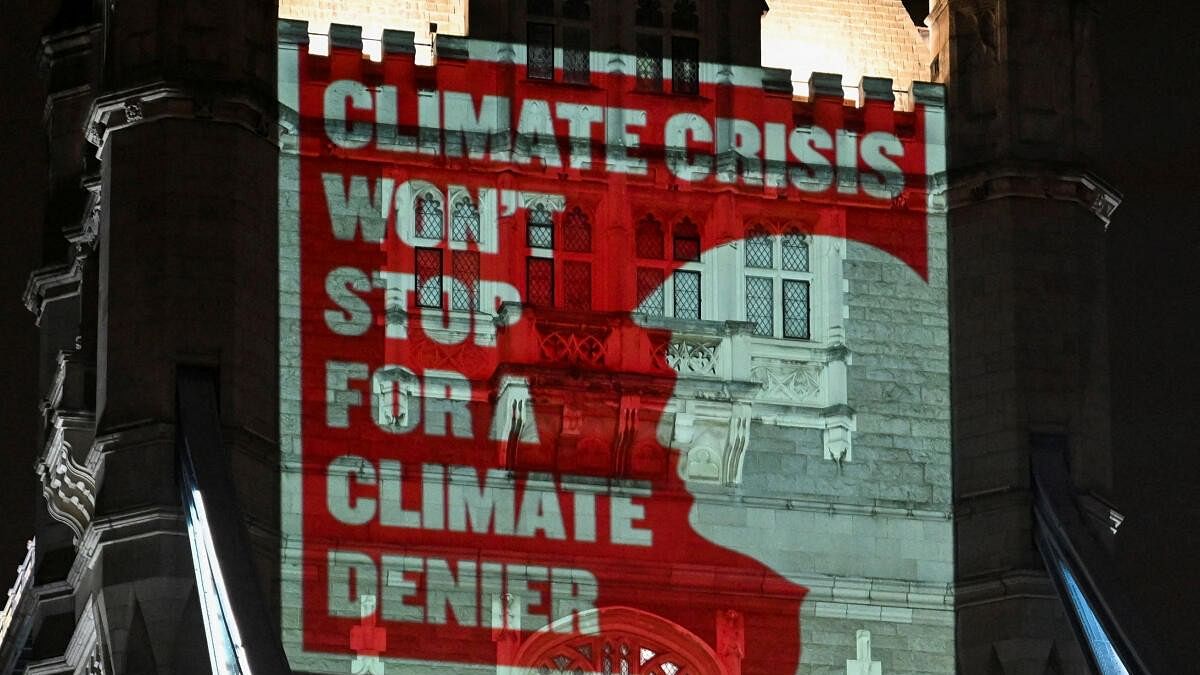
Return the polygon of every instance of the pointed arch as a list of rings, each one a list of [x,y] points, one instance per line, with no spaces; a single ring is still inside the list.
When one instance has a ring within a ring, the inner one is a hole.
[[[522,675],[532,675],[544,673],[628,673],[632,675],[728,675],[712,647],[685,628],[665,618],[630,607],[616,606],[594,609],[578,615],[578,628],[590,627],[596,630],[589,633],[575,632],[575,616],[561,617],[548,630],[534,634],[517,650],[515,662]]]

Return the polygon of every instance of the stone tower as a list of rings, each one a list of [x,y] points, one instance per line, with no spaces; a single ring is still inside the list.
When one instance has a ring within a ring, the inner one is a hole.
[[[1111,486],[1104,229],[1120,198],[1089,172],[1100,144],[1094,30],[1101,2],[1035,2],[1027,0],[935,0],[931,5],[932,75],[948,85],[952,350],[955,468],[957,639],[961,673],[1081,673],[1089,671],[1035,546],[1030,457],[1041,451],[1064,453],[1077,494],[1105,495]]]
[[[208,673],[208,661],[177,475],[177,369],[199,367],[218,374],[221,426],[244,486],[271,484],[277,434],[275,323],[275,4],[248,2],[102,2],[63,0],[42,41],[40,64],[47,91],[45,114],[50,170],[42,260],[33,262],[24,300],[39,324],[43,428],[37,468],[43,493],[26,583],[34,589],[12,630],[29,635],[4,635],[0,669],[40,662],[45,672]],[[245,494],[239,521],[273,523],[274,498]],[[268,546],[251,537],[264,586],[274,575],[274,534]],[[246,576],[246,592],[270,592]]]

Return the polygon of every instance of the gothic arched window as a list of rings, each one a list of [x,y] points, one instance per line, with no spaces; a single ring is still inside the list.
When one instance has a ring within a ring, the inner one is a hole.
[[[745,263],[747,267],[758,268],[773,268],[773,243],[765,229],[757,225],[748,230],[745,242]]]
[[[655,259],[662,259],[664,255],[664,235],[661,223],[651,215],[647,215],[638,222],[636,230],[636,254],[638,258]]]
[[[480,235],[480,214],[478,208],[470,198],[461,198],[454,202],[451,217],[451,240],[462,242],[478,242]]]
[[[563,250],[573,252],[591,252],[591,225],[586,214],[577,206],[569,210],[564,219],[563,232]]]
[[[701,248],[699,235],[697,226],[689,219],[685,217],[673,227],[673,258],[678,261],[699,261]]]
[[[416,236],[431,239],[441,239],[443,235],[443,209],[441,200],[431,192],[425,192],[417,198],[415,205]]]
[[[554,232],[552,212],[542,204],[537,204],[532,208],[527,210],[526,222],[527,228],[527,245],[532,248],[554,249]]]

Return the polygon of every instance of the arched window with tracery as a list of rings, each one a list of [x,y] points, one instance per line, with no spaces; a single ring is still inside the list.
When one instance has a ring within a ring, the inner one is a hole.
[[[430,190],[419,195],[415,202],[415,232],[418,237],[439,240],[443,238],[444,218],[442,200]]]
[[[612,607],[594,610],[599,616],[593,620],[604,628],[597,634],[577,634],[546,631],[535,634],[518,650],[517,661],[521,673],[532,675],[574,675],[581,673],[608,675],[720,675],[726,671],[720,664],[713,649],[681,626],[649,613],[624,607]]]

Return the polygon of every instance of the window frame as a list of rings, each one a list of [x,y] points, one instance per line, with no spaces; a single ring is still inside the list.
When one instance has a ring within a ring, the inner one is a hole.
[[[659,258],[640,257],[635,247],[634,253],[633,286],[636,313],[646,317],[692,321],[710,320],[712,300],[707,286],[713,277],[713,271],[709,261],[709,254],[705,250],[700,228],[690,214],[675,214],[666,222],[651,211],[647,211],[634,221],[634,242],[636,247],[640,225],[649,216],[659,223],[662,233],[663,256]],[[663,279],[661,285],[663,311],[661,315],[642,311],[642,302],[637,300],[639,269],[660,271]],[[697,274],[698,312],[696,318],[679,316],[676,300],[676,277],[680,274]],[[676,228],[685,221],[690,221],[696,228],[696,235],[699,245],[699,257],[694,260],[679,260],[674,257]]]
[[[746,227],[740,259],[739,289],[740,293],[741,320],[753,322],[749,315],[748,289],[749,285],[748,278],[769,278],[771,282],[771,334],[764,334],[755,330],[752,334],[759,338],[805,342],[818,342],[817,318],[813,300],[820,288],[816,282],[821,271],[814,269],[814,237],[790,226],[780,231],[757,222],[750,222]],[[788,335],[785,329],[786,301],[783,290],[789,281],[806,283],[807,335],[803,336]],[[784,269],[783,242],[787,236],[800,236],[808,251],[806,270],[800,271]],[[756,266],[748,263],[750,240],[764,238],[770,242],[770,267]]]

